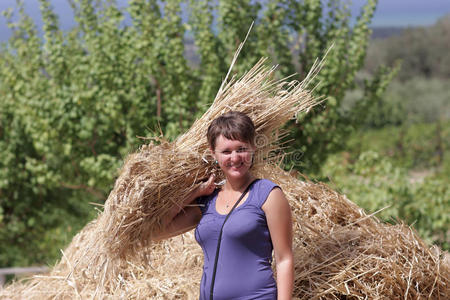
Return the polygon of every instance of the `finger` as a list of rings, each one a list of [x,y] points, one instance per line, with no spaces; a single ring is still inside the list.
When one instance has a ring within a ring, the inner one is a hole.
[[[203,182],[201,185],[202,188],[206,188],[210,186],[214,179],[213,175],[210,175],[210,176],[207,181]]]
[[[208,181],[202,182],[199,187],[200,187],[201,191],[202,190],[208,189],[209,185],[210,187],[211,181],[209,178]]]

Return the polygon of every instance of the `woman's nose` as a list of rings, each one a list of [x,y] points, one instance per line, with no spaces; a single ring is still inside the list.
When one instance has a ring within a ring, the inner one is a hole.
[[[238,151],[232,151],[231,154],[231,159],[234,161],[238,159],[239,157],[238,153],[236,152]]]

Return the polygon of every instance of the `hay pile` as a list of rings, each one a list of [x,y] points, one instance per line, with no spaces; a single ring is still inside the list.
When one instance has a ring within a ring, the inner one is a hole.
[[[318,298],[323,299],[416,299],[423,298],[450,299],[449,265],[444,262],[442,252],[436,248],[428,248],[414,232],[404,225],[391,226],[379,222],[343,196],[323,185],[297,179],[282,170],[277,164],[280,160],[280,138],[283,134],[280,129],[286,121],[318,104],[305,88],[320,66],[316,65],[304,82],[272,80],[274,69],[265,67],[263,59],[256,66],[240,79],[225,80],[212,106],[186,133],[173,142],[150,143],[128,157],[101,214],[78,234],[64,252],[61,260],[48,275],[35,277],[29,280],[15,283],[0,291],[0,297],[8,299],[148,299],[197,299],[202,263],[202,251],[194,240],[192,232],[158,243],[151,243],[152,234],[160,229],[162,219],[173,206],[180,206],[186,196],[213,172],[217,174],[218,180],[223,176],[207,155],[206,128],[212,119],[230,109],[244,111],[254,120],[257,131],[257,158],[252,170],[258,178],[271,178],[282,187],[292,207],[294,216],[295,296],[302,299]]]

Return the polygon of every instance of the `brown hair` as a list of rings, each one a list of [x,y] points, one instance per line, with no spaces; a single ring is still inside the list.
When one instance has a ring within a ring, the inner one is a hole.
[[[230,111],[222,115],[212,121],[208,128],[207,135],[207,139],[210,146],[214,151],[216,144],[216,139],[221,135],[228,139],[233,140],[237,140],[248,143],[254,145],[255,132],[255,128],[252,120],[244,113],[237,111]]]

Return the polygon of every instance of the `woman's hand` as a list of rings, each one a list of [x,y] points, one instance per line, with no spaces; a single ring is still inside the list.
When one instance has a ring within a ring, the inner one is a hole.
[[[216,175],[212,174],[207,181],[202,183],[194,192],[196,197],[194,197],[194,199],[202,196],[206,196],[212,193],[216,187],[214,182],[215,176]]]

